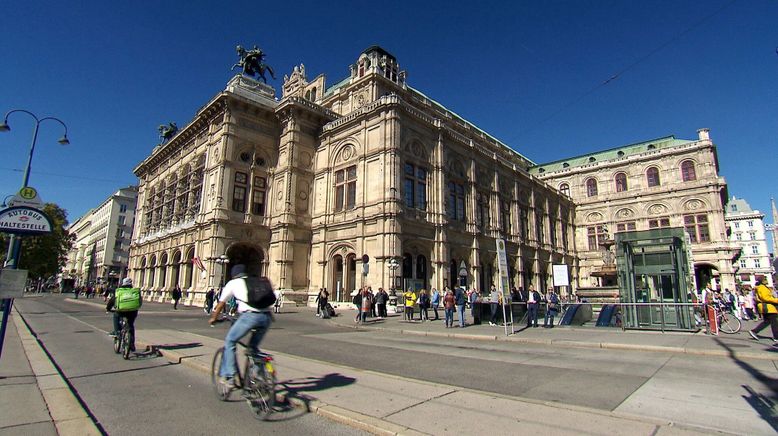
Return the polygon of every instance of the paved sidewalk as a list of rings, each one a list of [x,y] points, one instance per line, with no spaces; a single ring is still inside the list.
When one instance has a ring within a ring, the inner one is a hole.
[[[504,326],[490,326],[486,320],[480,325],[468,325],[464,328],[459,328],[455,313],[455,327],[446,329],[443,319],[443,310],[439,310],[441,320],[424,322],[418,321],[405,321],[402,314],[392,314],[386,319],[368,319],[365,324],[358,325],[354,322],[355,310],[339,310],[340,315],[329,320],[343,327],[390,331],[398,334],[496,341],[501,341],[567,347],[598,348],[679,353],[745,359],[778,360],[778,347],[773,347],[771,337],[765,335],[758,343],[748,336],[747,329],[754,327],[756,323],[752,321],[744,321],[742,331],[732,336],[722,333],[717,336],[698,333],[623,330],[616,328],[580,327],[528,328],[524,325],[516,325],[516,333],[506,336]],[[466,322],[473,322],[467,311]],[[761,333],[769,336],[769,328]],[[430,310],[430,318],[435,317]],[[508,332],[512,333],[509,325]]]
[[[9,318],[0,366],[0,435],[98,435],[102,434],[96,426],[73,394],[35,338],[29,331],[14,308]]]

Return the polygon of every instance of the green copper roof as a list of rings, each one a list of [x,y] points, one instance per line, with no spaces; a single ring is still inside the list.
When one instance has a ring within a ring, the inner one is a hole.
[[[349,76],[331,86],[326,89],[323,98],[327,97],[333,93],[336,90],[346,85],[350,81],[351,77]]]
[[[583,166],[592,163],[625,158],[653,150],[658,150],[670,148],[694,142],[691,140],[686,140],[676,139],[674,135],[667,136],[646,141],[621,146],[601,151],[555,161],[539,164],[529,169],[530,173],[536,175],[543,172],[552,172],[567,168],[573,168]]]

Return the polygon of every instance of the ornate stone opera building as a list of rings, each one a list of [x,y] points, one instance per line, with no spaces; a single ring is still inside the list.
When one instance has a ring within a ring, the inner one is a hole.
[[[657,143],[657,150],[646,150],[638,157],[613,156],[611,165],[601,162],[541,167],[408,85],[395,57],[375,45],[361,53],[345,79],[329,86],[323,74],[309,81],[302,64],[283,80],[282,96],[276,99],[273,88],[239,74],[200,110],[193,121],[160,145],[134,169],[140,183],[135,236],[131,251],[131,276],[148,298],[161,298],[178,284],[190,301],[200,300],[204,292],[226,280],[230,264],[242,263],[267,276],[290,298],[309,302],[321,288],[328,288],[334,300],[350,301],[349,292],[363,285],[378,287],[420,286],[441,288],[460,282],[484,291],[497,279],[496,238],[505,239],[512,285],[544,289],[551,284],[551,264],[569,264],[571,285],[562,291],[573,292],[580,282],[578,270],[586,280],[593,262],[588,256],[587,233],[592,226],[617,223],[627,226],[650,226],[655,216],[659,226],[678,225],[690,215],[707,258],[723,274],[729,274],[722,249],[710,241],[726,240],[720,191],[725,185],[714,168],[715,149],[707,137],[669,151]],[[662,185],[642,188],[651,198],[611,192],[605,187],[618,166],[636,188],[653,158],[662,155],[655,163]],[[689,156],[699,177],[691,191],[678,190],[683,169],[682,156]],[[593,197],[584,194],[589,179],[596,178],[600,191]],[[703,231],[703,214],[709,219],[707,230]]]

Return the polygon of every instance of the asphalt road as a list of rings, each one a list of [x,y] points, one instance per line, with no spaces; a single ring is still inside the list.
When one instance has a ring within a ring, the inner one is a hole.
[[[755,418],[764,420],[778,430],[775,409],[763,405],[778,402],[778,368],[773,361],[736,362],[725,358],[662,353],[554,347],[503,342],[476,341],[409,336],[403,337],[392,332],[348,330],[317,318],[309,308],[296,308],[280,313],[263,343],[263,348],[331,363],[495,393],[660,418],[720,429],[736,429],[747,433]],[[126,364],[110,354],[110,342],[90,331],[92,325],[108,331],[111,318],[98,308],[65,301],[60,295],[17,300],[18,308],[31,319],[34,327],[43,331],[42,338],[48,347],[49,335],[57,352],[76,360],[68,368],[77,378],[85,370],[97,377],[104,372],[109,373]],[[217,338],[224,337],[227,326],[208,327],[205,314],[200,309],[190,308],[174,311],[170,305],[146,304],[139,318],[138,328],[181,330]],[[173,397],[192,410],[185,393],[192,378],[162,362],[148,363],[152,368],[133,372],[160,374],[174,373],[182,378]],[[136,392],[152,391],[157,394],[153,402],[171,402],[164,385],[178,378],[151,384]],[[160,415],[180,416],[172,406],[157,405],[143,410],[168,411]],[[202,407],[231,407],[207,400]],[[79,366],[77,355],[92,349]]]
[[[16,299],[17,307],[100,425],[109,435],[142,434],[148,435],[287,434],[359,435],[364,433],[298,409],[283,407],[266,422],[258,421],[253,417],[244,401],[221,402],[216,399],[209,378],[184,366],[170,363],[162,357],[148,356],[125,361],[112,351],[112,339],[92,326],[98,325],[105,330],[110,324],[110,318],[97,308],[63,302],[60,297],[50,296],[41,298]],[[156,318],[150,315],[142,318],[141,326]],[[162,324],[169,322],[166,316],[157,320]]]

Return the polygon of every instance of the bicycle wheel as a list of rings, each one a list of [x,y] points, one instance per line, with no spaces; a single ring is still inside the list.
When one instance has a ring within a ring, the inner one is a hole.
[[[719,316],[719,330],[726,334],[734,334],[740,331],[742,326],[740,320],[733,316],[725,315]]]
[[[217,397],[220,401],[226,401],[229,397],[231,390],[225,386],[220,383],[220,377],[219,372],[223,356],[224,348],[222,347],[215,352],[212,362],[211,369],[211,380],[215,390]]]
[[[274,410],[275,402],[275,394],[276,378],[272,363],[261,358],[249,357],[246,370],[246,383],[244,389],[246,393],[246,400],[255,417],[260,420],[266,420]]]
[[[122,352],[122,356],[125,360],[129,360],[131,350],[130,349],[130,333],[129,328],[124,328],[121,333],[122,341],[122,347],[121,345]]]
[[[122,340],[120,335],[116,335],[113,339],[113,348],[115,353],[118,354],[121,352]]]

